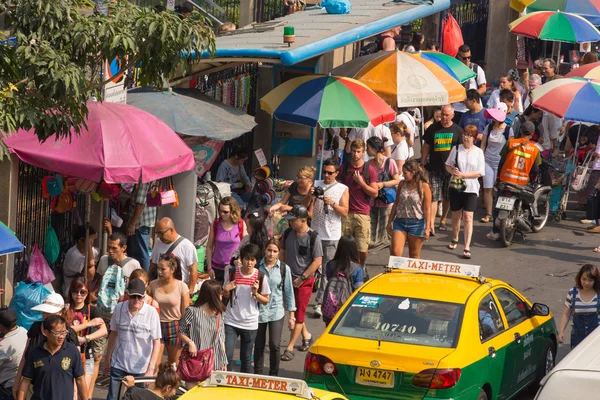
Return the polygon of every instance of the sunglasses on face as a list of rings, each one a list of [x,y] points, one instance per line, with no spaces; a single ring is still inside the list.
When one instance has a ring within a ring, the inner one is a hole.
[[[472,58],[472,56],[459,56],[461,60],[471,60]]]
[[[230,211],[219,209],[219,213],[224,214],[229,214],[230,212]]]
[[[88,291],[84,290],[81,290],[77,291],[73,291],[72,293],[75,295],[86,296],[88,293]]]
[[[164,236],[164,234],[165,234],[172,228],[169,228],[163,231],[158,231],[155,233],[159,236]]]
[[[133,295],[129,296],[129,298],[130,300],[139,301],[143,299],[143,296],[137,295]]]
[[[336,173],[336,171],[324,171],[322,172],[326,175],[332,175]]]
[[[63,331],[59,332],[50,330],[49,332],[58,337],[65,337],[68,333],[68,331]]]

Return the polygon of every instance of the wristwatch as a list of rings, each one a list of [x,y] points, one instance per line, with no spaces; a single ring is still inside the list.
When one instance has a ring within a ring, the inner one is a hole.
[[[304,281],[308,279],[308,277],[307,277],[302,274],[300,278],[303,282]]]

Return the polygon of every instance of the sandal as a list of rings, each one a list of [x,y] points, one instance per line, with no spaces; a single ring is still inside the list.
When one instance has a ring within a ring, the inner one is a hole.
[[[281,357],[281,361],[289,361],[293,360],[295,354],[291,351],[287,349],[286,349]]]
[[[307,352],[311,346],[313,342],[313,338],[312,336],[308,339],[302,339],[302,345],[297,349],[301,352]]]
[[[480,222],[484,223],[488,223],[492,221],[492,215],[488,214],[486,214],[486,216],[480,219]]]
[[[463,255],[465,259],[471,259],[471,253],[469,249],[465,249],[463,252]]]
[[[433,229],[428,230],[430,231],[430,237],[435,237],[435,230]]]
[[[447,248],[451,250],[452,250],[456,249],[458,245],[458,241],[456,240],[451,240],[451,243],[447,245]]]
[[[438,225],[438,230],[441,231],[447,231],[447,227],[445,223],[440,222],[439,227]]]

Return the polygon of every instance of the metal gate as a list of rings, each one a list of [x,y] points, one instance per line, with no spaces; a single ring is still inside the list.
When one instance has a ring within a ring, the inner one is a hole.
[[[13,284],[25,280],[27,274],[29,257],[35,244],[43,251],[45,244],[46,230],[51,222],[58,237],[61,252],[57,262],[50,266],[58,277],[65,253],[74,244],[73,237],[73,228],[80,223],[84,216],[85,204],[85,195],[79,195],[73,196],[77,206],[71,211],[66,213],[50,213],[51,199],[42,196],[42,180],[45,176],[54,175],[54,173],[20,162],[18,174],[16,235],[25,246],[25,251],[15,254],[14,273]]]
[[[486,42],[489,5],[489,0],[464,0],[466,1],[450,6],[442,15],[443,19],[449,12],[457,21],[461,27],[464,43],[470,46],[473,62],[479,63],[485,59]]]

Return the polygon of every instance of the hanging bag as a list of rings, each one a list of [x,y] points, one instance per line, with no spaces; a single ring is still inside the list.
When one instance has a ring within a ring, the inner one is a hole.
[[[442,52],[452,57],[456,56],[458,52],[458,48],[464,44],[462,32],[460,26],[454,17],[449,13],[444,21],[442,31]]]
[[[586,156],[583,163],[580,166],[576,167],[571,185],[571,189],[577,192],[581,190],[586,187],[592,170],[590,167],[593,157],[594,152],[590,151]]]
[[[466,182],[464,178],[451,178],[450,182],[449,183],[449,189],[455,192],[460,193],[464,192],[466,189]],[[459,169],[460,171],[458,164],[458,156],[459,148],[457,145],[456,148],[455,167]]]
[[[395,202],[396,198],[396,187],[384,187],[379,190],[376,200],[378,200],[385,204],[391,204]],[[379,182],[384,182],[391,181],[392,177],[389,173],[389,165],[392,157],[388,157],[384,164],[382,173],[378,177]]]
[[[205,380],[210,376],[214,369],[214,347],[218,338],[219,329],[221,316],[217,314],[216,329],[213,342],[210,348],[202,350],[198,350],[195,357],[191,356],[188,349],[184,348],[181,354],[179,364],[177,368],[177,372],[180,378],[186,382],[201,382]]]
[[[150,191],[147,195],[147,206],[152,207],[157,207],[172,204],[175,208],[179,205],[178,201],[178,197],[176,192],[173,187],[172,180],[168,184],[169,189],[164,190],[162,186],[155,182],[151,187]]]
[[[53,272],[49,267],[48,263],[44,257],[36,244],[35,244],[33,248],[29,263],[27,277],[27,281],[32,282],[42,282],[42,284],[46,284],[51,282],[56,278]]]
[[[58,238],[56,233],[52,226],[51,217],[49,221],[49,226],[47,227],[45,239],[45,244],[44,253],[45,257],[49,264],[54,264],[57,260],[59,256],[60,252],[60,246]]]

